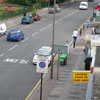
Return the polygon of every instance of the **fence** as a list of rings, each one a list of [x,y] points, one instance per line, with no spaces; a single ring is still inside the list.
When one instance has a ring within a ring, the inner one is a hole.
[[[2,12],[0,15],[0,20],[2,20],[14,17],[20,15],[24,13],[24,7],[20,10],[13,11],[12,9],[12,11],[6,10],[4,11],[0,10],[0,12]],[[32,11],[33,8],[31,7],[27,7],[26,13]]]

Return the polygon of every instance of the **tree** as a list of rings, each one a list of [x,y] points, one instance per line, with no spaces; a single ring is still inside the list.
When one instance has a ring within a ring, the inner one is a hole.
[[[10,3],[18,4],[23,5],[25,4],[25,0],[10,0]]]
[[[26,0],[26,3],[31,6],[33,6],[33,9],[32,14],[36,14],[37,10],[37,9],[41,8],[41,2],[44,2],[46,0]]]

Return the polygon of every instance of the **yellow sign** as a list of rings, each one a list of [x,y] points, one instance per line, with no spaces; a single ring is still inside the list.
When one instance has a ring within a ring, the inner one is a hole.
[[[73,82],[76,83],[87,83],[89,79],[89,75],[90,71],[73,71]]]

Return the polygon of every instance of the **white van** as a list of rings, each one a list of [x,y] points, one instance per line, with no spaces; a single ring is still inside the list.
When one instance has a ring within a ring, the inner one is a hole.
[[[80,2],[79,9],[86,10],[88,9],[88,2]]]
[[[5,23],[0,23],[0,36],[3,35],[5,35],[7,31],[7,27],[6,27]]]

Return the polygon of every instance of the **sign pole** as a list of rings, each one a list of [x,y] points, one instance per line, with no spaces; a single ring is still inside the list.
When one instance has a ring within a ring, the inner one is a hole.
[[[58,55],[58,62],[57,73],[57,81],[59,78],[59,53]]]
[[[42,81],[43,73],[41,73],[41,82],[40,93],[40,100],[42,100]]]

